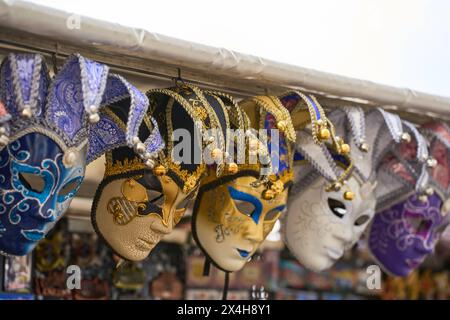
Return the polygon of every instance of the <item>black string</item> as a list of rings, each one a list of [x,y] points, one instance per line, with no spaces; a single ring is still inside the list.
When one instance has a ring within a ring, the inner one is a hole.
[[[181,69],[179,68],[177,68],[177,77],[173,78],[174,82],[176,87],[178,87],[179,83],[180,81],[182,85],[186,85],[182,77],[181,76]]]
[[[148,202],[153,203],[154,203],[154,202],[159,200],[160,199],[164,196],[164,194],[160,194],[162,195],[159,195],[153,199]]]
[[[204,266],[203,271],[203,276],[209,276],[210,272],[210,268],[211,264],[209,259],[207,258],[205,258]]]
[[[53,69],[54,75],[56,75],[58,71],[57,64],[57,57],[56,53],[53,53],[52,55],[52,59]]]
[[[222,300],[227,300],[228,289],[229,285],[229,272],[225,272],[225,275],[224,286]]]

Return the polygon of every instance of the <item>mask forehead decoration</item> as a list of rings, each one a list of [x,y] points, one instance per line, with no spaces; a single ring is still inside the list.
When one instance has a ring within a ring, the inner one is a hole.
[[[426,143],[424,137],[418,134],[409,143],[394,150],[385,157],[379,170],[383,173],[385,187],[376,191],[382,200],[380,207],[371,225],[368,239],[370,251],[386,272],[398,276],[406,276],[421,264],[428,254],[432,252],[441,234],[449,222],[447,214],[449,210],[448,203],[449,194],[448,183],[450,176],[448,171],[450,146],[450,132],[447,126],[442,121],[424,124],[420,129],[428,141],[430,157],[425,157],[425,151],[423,157],[427,161],[418,161],[414,154],[422,148],[426,150]],[[397,188],[396,195],[397,199],[387,196],[387,192],[395,187]]]
[[[334,136],[329,143],[317,144],[303,130],[297,132],[296,153],[294,157],[298,174],[291,190],[289,205],[285,221],[285,241],[292,254],[306,267],[315,271],[321,271],[330,267],[359,239],[375,213],[375,197],[373,196],[376,185],[376,169],[380,159],[393,142],[400,142],[410,136],[405,134],[404,126],[399,118],[381,109],[376,109],[365,114],[359,107],[345,107],[340,110],[335,110],[329,114],[329,121],[334,124],[332,132]]]
[[[292,180],[292,159],[291,144],[295,136],[289,112],[275,96],[261,96],[242,101],[238,105],[231,97],[217,94],[225,105],[229,115],[231,129],[240,129],[236,139],[244,142],[242,150],[242,157],[228,146],[228,152],[233,154],[233,164],[237,164],[237,170],[228,170],[220,177],[213,175],[213,168],[209,168],[207,177],[203,180],[193,209],[192,230],[194,238],[209,262],[226,272],[233,272],[242,269],[269,233],[285,208],[287,199],[287,190]],[[271,129],[281,129],[281,133],[273,135]],[[260,130],[258,140],[256,130]],[[227,141],[232,141],[232,137],[228,137]]]
[[[0,73],[0,139],[2,148],[0,154],[0,251],[5,254],[24,255],[32,250],[68,208],[83,179],[85,171],[89,124],[96,121],[108,74],[108,67],[77,55],[71,55],[52,80],[48,73],[46,64],[40,55],[32,54],[10,54],[2,63]]]
[[[127,260],[138,261],[145,259],[164,235],[170,233],[183,216],[188,203],[194,197],[205,171],[205,160],[199,157],[206,148],[210,155],[225,154],[224,132],[220,112],[224,112],[216,97],[190,84],[184,84],[173,88],[149,90],[146,95],[149,105],[142,117],[135,114],[137,109],[125,110],[119,106],[109,108],[108,115],[123,127],[127,126],[127,133],[130,137],[125,145],[107,152],[106,161],[105,176],[96,193],[92,209],[92,221],[98,233],[118,255]],[[159,127],[158,136],[151,132],[151,128]],[[224,169],[223,163],[215,174]]]

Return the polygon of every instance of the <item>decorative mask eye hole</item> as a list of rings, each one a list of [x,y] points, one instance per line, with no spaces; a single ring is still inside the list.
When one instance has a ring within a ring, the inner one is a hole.
[[[78,187],[79,183],[78,181],[72,180],[63,186],[63,187],[58,194],[58,196],[63,196],[63,197],[67,195]]]
[[[251,217],[255,210],[255,207],[253,203],[247,201],[234,199],[233,200],[236,207],[241,213]]]
[[[177,211],[179,209],[185,209],[187,207],[191,200],[193,200],[196,196],[197,193],[194,191],[193,191],[187,195],[176,207]]]
[[[362,215],[356,219],[354,223],[355,226],[361,226],[369,221],[370,217],[369,215]]]
[[[332,198],[328,198],[328,205],[333,214],[337,216],[339,218],[343,218],[344,216],[347,212],[346,206],[340,201]]]
[[[432,225],[432,221],[424,218],[425,217],[414,215],[406,215],[405,218],[408,225],[410,231],[415,234],[422,236],[426,238],[430,230]]]
[[[155,190],[161,192],[163,191],[161,183],[157,176],[156,176],[152,174],[143,174],[145,175],[137,180],[137,181],[147,189],[150,190]]]
[[[44,179],[40,176],[36,174],[29,173],[23,172],[24,173],[19,173],[19,179],[22,184],[28,189],[34,192],[38,193],[42,193],[44,189],[45,185],[45,183]]]
[[[177,204],[176,209],[179,210],[177,209],[182,209],[186,208],[191,200],[189,197],[184,198],[181,202]]]
[[[150,204],[151,203],[154,205],[161,207],[164,203],[164,195],[163,193],[156,190],[150,190],[152,189],[148,190],[147,189],[147,193]]]
[[[282,211],[278,208],[275,208],[267,212],[264,218],[264,222],[268,222],[277,220],[280,215]]]

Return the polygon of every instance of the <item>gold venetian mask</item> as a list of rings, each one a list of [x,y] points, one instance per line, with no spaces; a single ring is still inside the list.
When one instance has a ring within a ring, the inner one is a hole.
[[[195,190],[187,194],[182,191],[172,178],[167,175],[157,176],[153,171],[142,169],[135,172],[129,172],[127,178],[121,175],[108,177],[103,181],[96,195],[93,222],[100,234],[113,250],[123,258],[133,261],[140,261],[147,257],[150,252],[163,236],[170,233],[183,216],[187,203]]]
[[[167,234],[171,232],[175,226],[181,219],[190,200],[194,197],[206,168],[204,163],[196,163],[191,159],[175,161],[172,154],[175,147],[173,134],[175,130],[182,129],[188,133],[195,134],[197,123],[204,123],[202,129],[218,129],[223,132],[217,109],[223,110],[219,100],[203,92],[195,86],[187,85],[186,86],[167,89],[154,89],[147,92],[150,104],[149,112],[140,125],[139,136],[134,147],[120,147],[108,152],[106,158],[105,177],[98,189],[94,201],[92,212],[92,221],[97,231],[114,251],[123,258],[132,261],[140,261],[147,257],[156,244]],[[151,126],[147,121],[150,115],[156,120],[166,147],[159,153],[157,158],[147,158],[144,141]],[[207,142],[212,144],[212,150],[223,152],[223,137]],[[187,145],[192,149],[202,149],[204,141],[198,142],[193,140]],[[125,120],[110,115],[117,123]]]
[[[249,119],[239,106],[235,109],[240,111],[245,119],[244,128],[240,127],[246,132],[250,131],[250,119],[265,129],[271,129],[279,125],[281,132],[279,142],[269,139],[267,146],[261,147],[262,141],[255,136],[246,136],[246,162],[237,164],[237,173],[231,173],[219,178],[212,176],[212,170],[208,170],[208,176],[202,182],[194,207],[192,221],[192,229],[194,238],[209,260],[217,267],[227,272],[239,271],[256,251],[267,236],[286,207],[288,188],[292,179],[291,150],[289,143],[296,137],[289,114],[279,102],[275,105],[276,97],[260,100],[256,98],[250,101],[253,105],[249,109],[262,109],[257,114],[262,119],[259,121],[253,113]],[[275,170],[267,177],[261,176],[262,162],[251,164],[249,156],[256,151],[261,155],[267,154],[270,161],[270,168]],[[272,167],[274,157],[277,161],[277,165]],[[265,118],[268,114],[272,118]]]
[[[256,178],[249,176],[243,176],[215,188],[203,192],[199,194],[194,227],[197,241],[212,262],[221,269],[230,272],[236,271],[242,268],[258,248],[272,229],[281,213],[286,208],[287,194],[287,188],[271,200],[266,200],[261,197],[266,187],[261,184],[255,186]]]

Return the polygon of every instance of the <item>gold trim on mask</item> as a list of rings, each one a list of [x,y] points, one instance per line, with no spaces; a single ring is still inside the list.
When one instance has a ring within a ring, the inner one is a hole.
[[[121,186],[121,192],[124,197],[114,197],[109,200],[107,204],[107,209],[109,213],[113,215],[114,221],[116,223],[119,225],[125,225],[129,223],[133,218],[139,215],[139,211],[146,209],[146,202],[148,202],[148,198],[147,191],[141,184],[131,178],[124,181]]]
[[[274,96],[257,96],[240,102],[241,107],[243,108],[250,118],[254,123],[258,123],[259,127],[258,129],[264,129],[264,121],[265,117],[261,117],[261,112],[259,115],[259,119],[257,119],[257,109],[259,109],[259,113],[262,110],[273,115],[277,122],[276,124],[278,129],[282,131],[286,136],[287,140],[291,142],[295,142],[296,138],[295,130],[292,124],[291,116],[289,112],[282,104],[278,97]],[[259,108],[255,108],[255,104],[259,107]]]
[[[199,181],[206,170],[206,165],[203,163],[199,165],[193,173],[191,173],[187,170],[181,169],[180,164],[175,163],[171,161],[167,161],[167,165],[169,169],[175,173],[184,183],[183,188],[183,193],[187,194],[193,190],[197,185],[198,181]]]
[[[203,93],[213,94],[204,91],[193,85],[185,83],[177,87],[166,89],[150,89],[146,94],[149,98],[152,104],[151,109],[153,114],[157,109],[165,114],[165,125],[167,132],[168,141],[166,150],[160,157],[161,164],[168,170],[170,170],[183,182],[182,191],[187,194],[197,187],[202,176],[207,168],[204,163],[198,165],[195,171],[191,173],[187,170],[181,169],[181,165],[173,162],[171,157],[174,145],[171,138],[173,133],[172,114],[172,107],[175,102],[181,105],[191,118],[196,127],[201,122],[201,132],[202,136],[206,130],[213,128],[217,130],[219,137],[212,142],[202,140],[202,148],[209,146],[213,150],[219,148],[220,152],[225,152],[225,138],[221,129],[221,125],[217,116],[209,103]],[[153,99],[152,94],[160,94],[170,97],[166,106],[158,106],[155,99]],[[221,174],[223,164],[220,164],[216,174]],[[225,108],[222,101],[219,98],[215,97],[221,106]],[[188,98],[183,96],[183,94],[187,96],[195,96]],[[230,125],[227,119],[227,129]],[[226,116],[226,110],[224,110]]]
[[[270,95],[271,96],[258,96],[242,101],[240,104],[252,122],[258,126],[254,129],[261,129],[265,128],[265,124],[264,124],[267,114],[271,114],[275,118],[277,130],[278,129],[283,132],[286,138],[286,145],[288,157],[287,161],[290,169],[279,173],[270,175],[268,181],[265,182],[266,188],[262,193],[262,199],[269,200],[275,199],[278,195],[284,191],[284,186],[288,183],[293,180],[294,175],[293,170],[293,155],[291,143],[295,142],[296,138],[296,133],[294,128],[289,110],[284,107],[278,97]]]
[[[300,107],[302,101],[305,104],[308,111],[311,125],[312,137],[315,144],[320,144],[330,140],[331,143],[327,143],[328,147],[332,149],[345,158],[349,163],[337,180],[331,183],[326,189],[326,191],[339,191],[343,185],[345,180],[350,176],[353,168],[353,160],[349,157],[350,151],[350,147],[342,138],[337,136],[335,130],[333,123],[327,118],[323,108],[315,96],[310,94],[308,95],[316,106],[321,119],[317,119],[317,115],[314,106],[305,94],[299,91],[292,90],[285,93],[280,96],[282,98],[288,95],[295,94],[301,98],[297,103],[291,112],[293,121],[298,127],[297,129],[305,128],[308,123],[307,119],[302,119],[306,116],[304,111]]]
[[[134,171],[138,170],[147,169],[148,167],[137,157],[130,160],[125,158],[124,161],[117,160],[112,164],[112,155],[109,151],[106,155],[105,173],[105,177],[107,177],[125,173]]]

